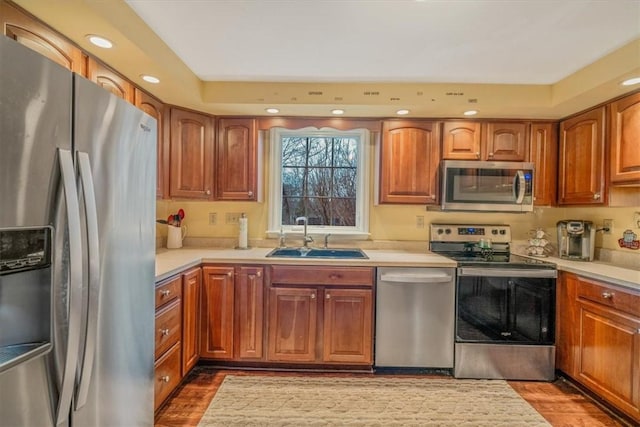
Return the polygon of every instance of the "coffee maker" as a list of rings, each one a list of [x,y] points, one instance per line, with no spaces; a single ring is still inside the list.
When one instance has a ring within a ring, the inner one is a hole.
[[[586,261],[590,261],[594,260],[595,238],[596,229],[592,222],[579,220],[562,220],[557,223],[558,241],[558,250],[560,258],[572,260]]]

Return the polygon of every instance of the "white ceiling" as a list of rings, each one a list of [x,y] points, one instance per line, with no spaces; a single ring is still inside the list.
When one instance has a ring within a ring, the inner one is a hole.
[[[129,5],[164,41],[198,77],[206,81],[323,82],[389,82],[553,84],[640,36],[640,0],[306,0],[125,0]]]

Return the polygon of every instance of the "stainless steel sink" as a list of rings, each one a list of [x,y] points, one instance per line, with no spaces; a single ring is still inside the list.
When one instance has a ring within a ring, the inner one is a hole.
[[[266,257],[283,258],[313,258],[336,259],[368,259],[367,255],[361,250],[357,248],[280,248],[276,248],[266,255]]]

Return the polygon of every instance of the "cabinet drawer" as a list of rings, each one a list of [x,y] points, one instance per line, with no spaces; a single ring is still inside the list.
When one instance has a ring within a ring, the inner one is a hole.
[[[374,274],[373,268],[365,267],[340,267],[296,266],[272,266],[271,282],[274,284],[299,284],[322,285],[362,285],[373,286]]]
[[[154,386],[155,391],[154,406],[154,410],[157,410],[158,408],[180,382],[180,368],[181,364],[180,351],[180,343],[178,342],[164,355],[155,363]]]
[[[180,340],[181,334],[181,300],[178,300],[156,314],[155,325],[155,358],[157,358],[161,355],[177,342]]]
[[[594,283],[580,277],[577,292],[578,297],[599,303],[636,316],[640,316],[640,295],[628,292],[617,287]]]
[[[157,285],[155,291],[155,305],[156,309],[172,301],[181,296],[182,282],[181,276],[178,276],[161,283]]]

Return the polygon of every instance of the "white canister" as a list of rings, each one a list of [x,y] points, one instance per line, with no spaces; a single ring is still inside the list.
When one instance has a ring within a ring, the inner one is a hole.
[[[238,248],[240,249],[248,249],[248,219],[243,212],[239,220],[239,225]]]
[[[167,248],[171,249],[180,248],[182,247],[183,240],[187,234],[187,227],[185,226],[178,227],[170,225],[167,225],[168,234],[167,235]]]

